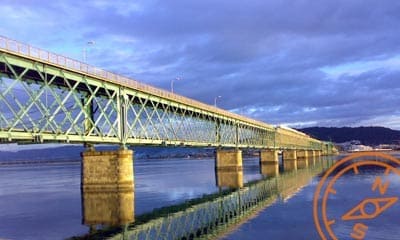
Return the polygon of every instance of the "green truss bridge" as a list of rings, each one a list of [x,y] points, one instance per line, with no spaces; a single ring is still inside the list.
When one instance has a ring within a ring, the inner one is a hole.
[[[126,145],[146,144],[249,148],[329,150],[330,145],[289,128],[277,128],[265,123],[242,116],[163,90],[139,82],[86,64],[81,62],[21,43],[4,37],[0,37],[0,139],[4,142],[31,142],[102,143]]]

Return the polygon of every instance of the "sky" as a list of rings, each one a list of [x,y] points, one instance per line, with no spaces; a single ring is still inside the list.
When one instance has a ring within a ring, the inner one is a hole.
[[[373,1],[369,0],[251,0],[243,1],[221,0],[166,0],[162,1],[150,0],[129,1],[125,0],[88,0],[84,1],[50,0],[0,0],[0,35],[76,59],[82,60],[86,48],[86,61],[90,64],[169,91],[171,83],[175,78],[173,92],[213,105],[216,97],[218,107],[275,125],[285,125],[297,128],[315,126],[335,127],[350,126],[383,126],[400,130],[400,0]]]

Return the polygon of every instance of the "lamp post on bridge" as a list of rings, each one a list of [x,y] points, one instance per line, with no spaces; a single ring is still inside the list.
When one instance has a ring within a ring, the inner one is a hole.
[[[96,43],[93,41],[88,41],[85,46],[83,50],[83,62],[86,63],[87,59],[87,54],[88,46],[93,45]]]
[[[174,93],[173,85],[174,81],[174,80],[178,80],[176,81],[181,80],[183,79],[180,77],[176,77],[176,78],[171,80],[171,92]]]
[[[217,95],[214,99],[214,106],[217,107],[217,99],[223,97],[219,95],[218,97]]]

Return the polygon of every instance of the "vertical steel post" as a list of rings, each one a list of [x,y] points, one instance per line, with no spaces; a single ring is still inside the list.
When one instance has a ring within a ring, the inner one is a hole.
[[[85,113],[84,128],[84,132],[85,136],[88,136],[93,127],[94,119],[94,113],[93,100],[88,100],[90,99],[89,92],[87,95],[82,98],[82,101],[83,109]]]
[[[236,128],[236,132],[235,136],[237,137],[235,139],[236,149],[240,148],[239,147],[239,138],[240,140],[239,135],[239,123],[237,123],[235,124]]]
[[[216,119],[215,128],[216,143],[219,145],[221,145],[221,132],[220,119]]]
[[[127,128],[128,130],[127,123],[128,122],[127,111],[128,97],[125,93],[124,89],[121,86],[119,89],[119,95],[117,99],[117,103],[119,111],[118,112],[118,124],[120,139],[121,148],[124,149],[126,148],[127,134]]]
[[[85,136],[89,136],[94,126],[93,124],[94,122],[94,113],[93,100],[90,100],[90,98],[89,93],[86,93],[86,95],[82,97],[82,102],[83,110],[85,114],[84,125],[84,134]],[[91,151],[95,150],[94,149],[94,145],[90,143],[85,142],[84,145],[85,149]]]

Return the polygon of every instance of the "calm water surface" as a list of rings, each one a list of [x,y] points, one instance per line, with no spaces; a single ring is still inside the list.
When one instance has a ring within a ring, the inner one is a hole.
[[[89,228],[82,224],[80,183],[81,173],[80,162],[70,164],[40,164],[0,166],[0,239],[62,239],[73,236],[82,235],[89,232]],[[160,207],[176,204],[192,198],[200,197],[204,194],[218,192],[215,181],[214,164],[214,159],[140,159],[135,161],[134,167],[135,171],[135,215],[139,215]],[[262,178],[260,177],[257,158],[244,159],[244,182]]]
[[[56,164],[18,165],[0,166],[0,239],[61,239],[86,234],[90,229],[82,224],[80,183],[81,171],[79,162],[69,164]],[[135,215],[139,215],[160,207],[179,203],[189,199],[199,197],[206,193],[213,193],[219,191],[215,184],[214,159],[140,159],[135,161]],[[271,206],[259,212],[256,216],[222,237],[226,239],[320,239],[315,229],[312,214],[312,202],[314,192],[319,180],[318,176],[291,197],[284,200],[280,199]],[[340,214],[355,205],[371,191],[371,184],[377,176],[382,175],[382,171],[374,169],[365,169],[358,175],[346,175],[337,183],[340,188],[340,195],[346,198],[332,199],[328,212],[332,214]],[[379,221],[365,221],[371,229],[367,239],[396,239],[400,234],[399,220],[400,210],[397,203],[393,208],[380,216]],[[244,182],[260,179],[258,158],[244,159]],[[350,239],[348,234],[355,222],[335,225],[335,230],[342,239]],[[398,176],[390,174],[391,184],[387,193],[399,197],[400,187]]]

